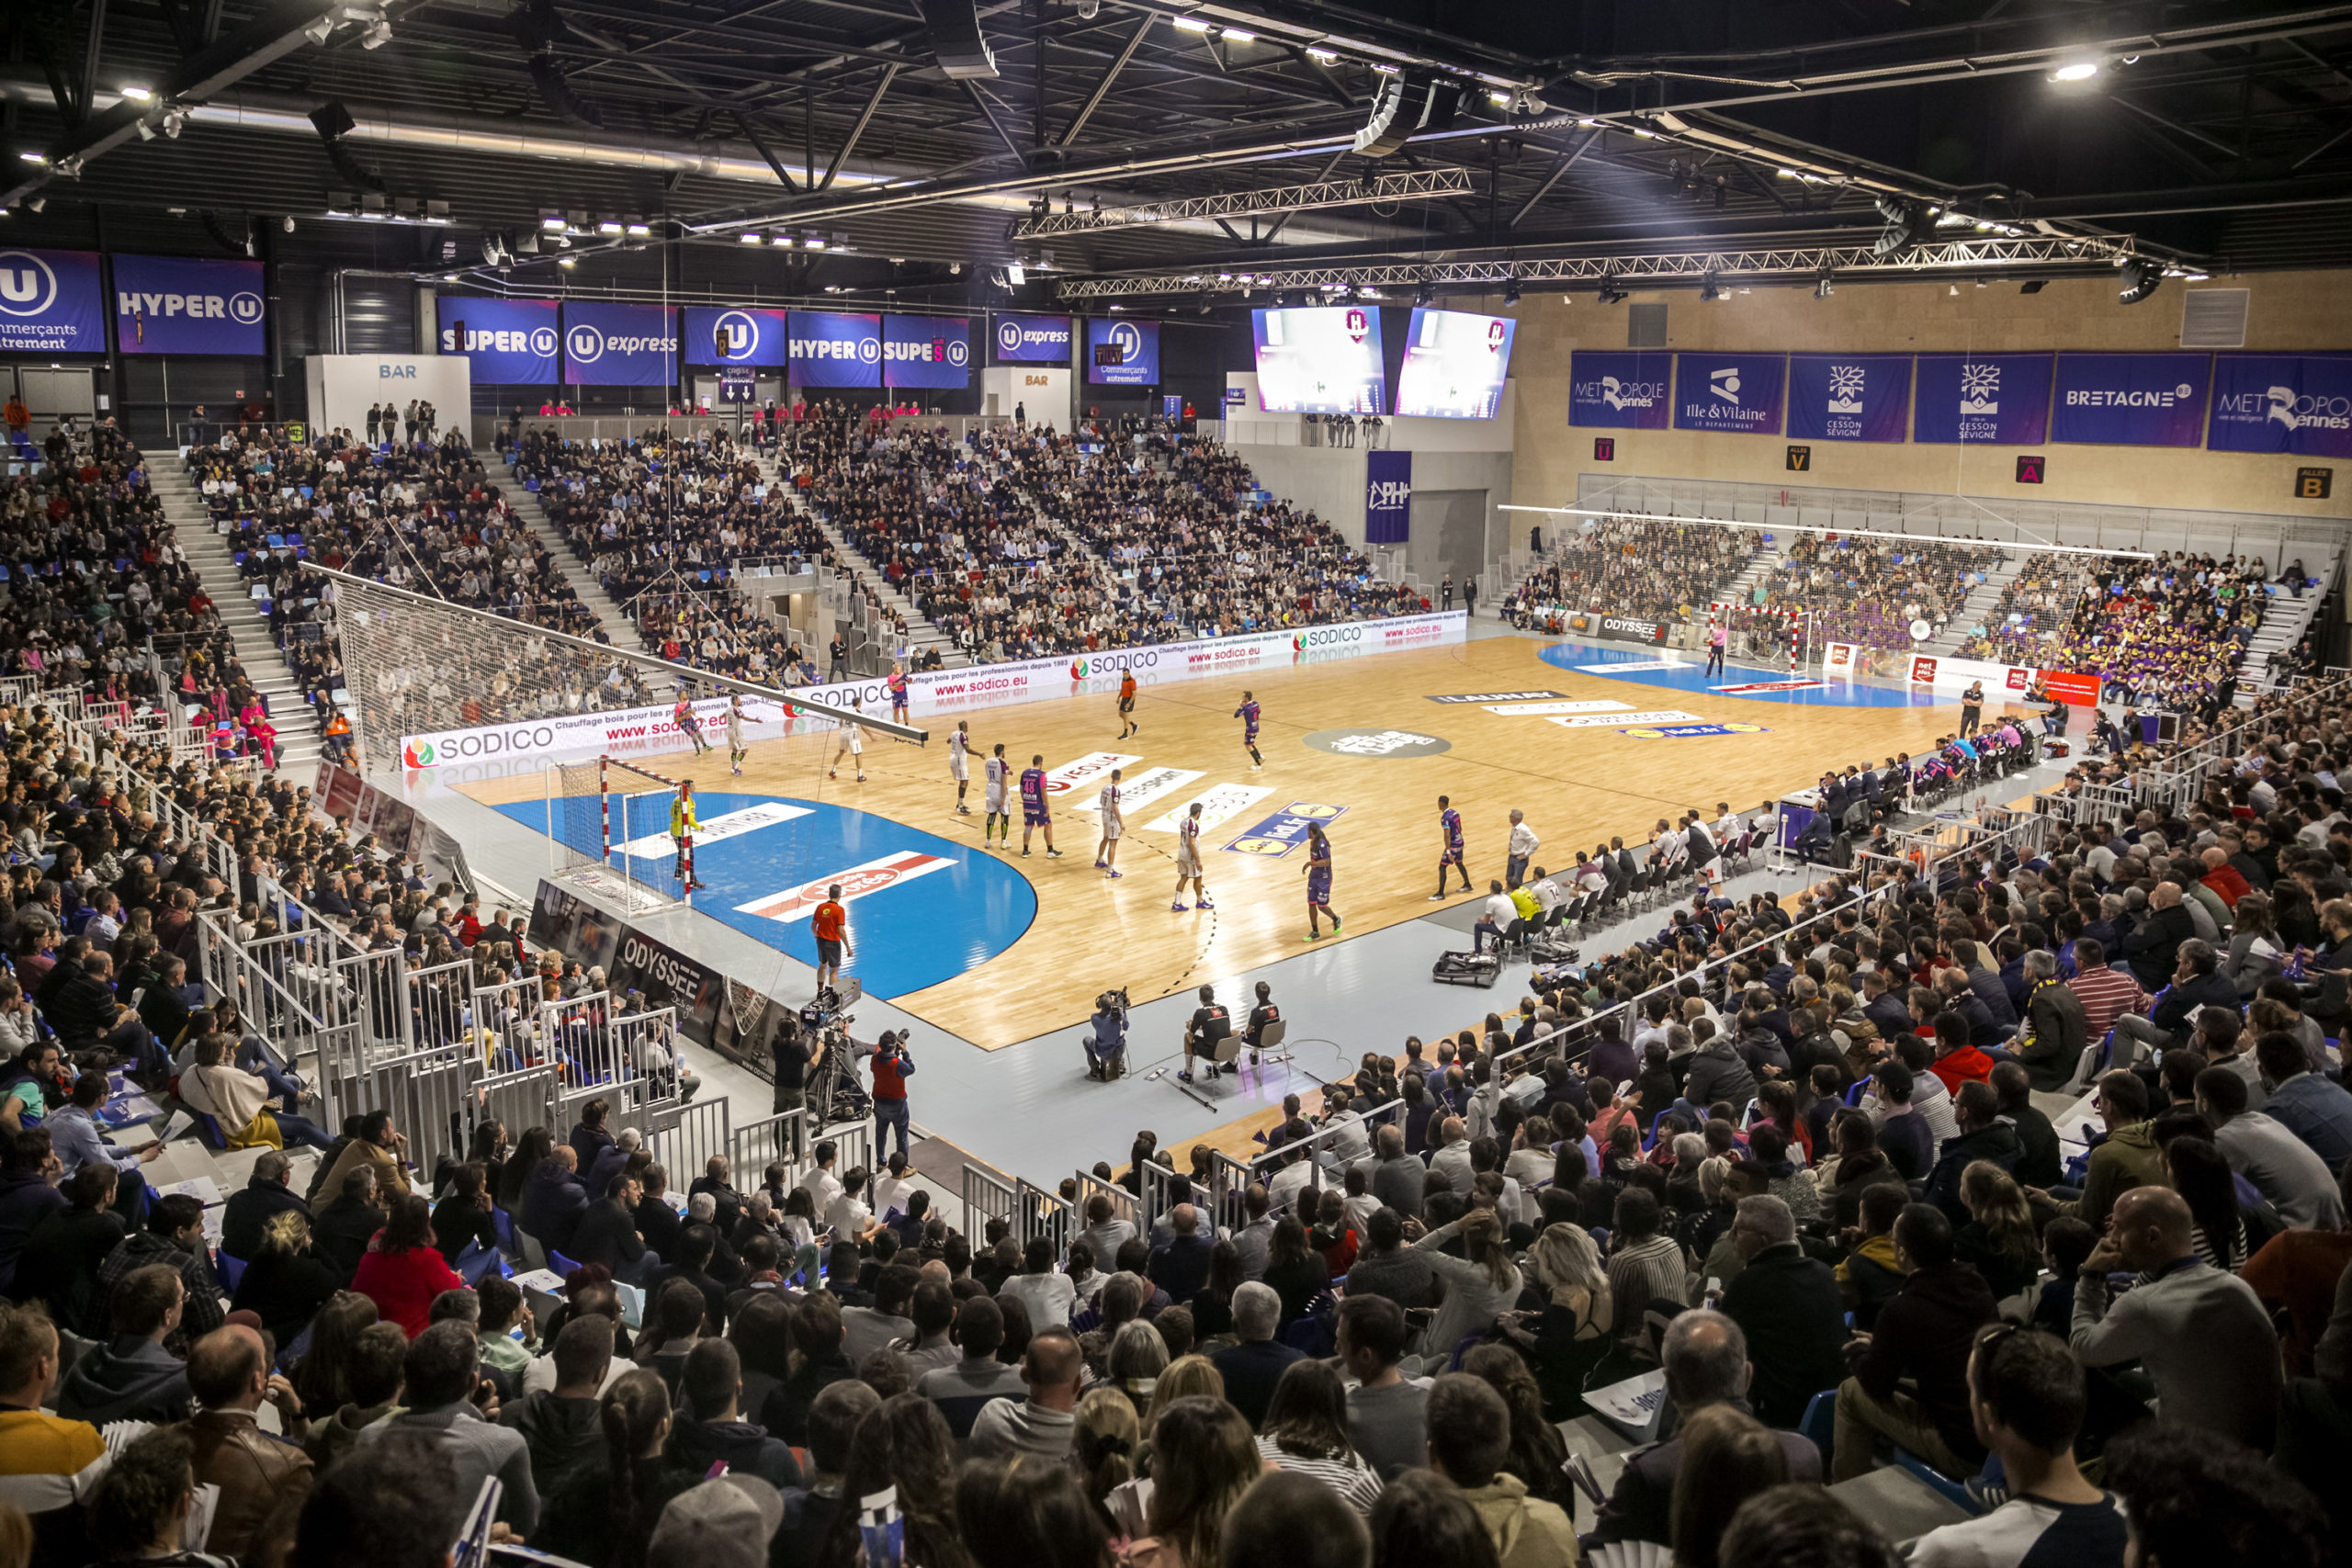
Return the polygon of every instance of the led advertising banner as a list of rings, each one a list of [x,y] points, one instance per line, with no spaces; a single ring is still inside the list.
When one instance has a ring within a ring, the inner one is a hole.
[[[1114,386],[1149,386],[1159,384],[1159,325],[1156,322],[1093,318],[1087,320],[1087,378],[1090,384]]]
[[[2098,354],[2062,353],[2057,355],[2052,440],[2064,443],[2192,446],[2201,446],[2205,435],[2206,398],[2212,356],[2201,354]]]
[[[801,387],[873,389],[881,386],[881,318],[878,314],[795,310],[789,313],[789,362],[791,382]]]
[[[243,355],[258,356],[266,352],[263,265],[258,261],[192,259],[116,254],[112,259],[115,296],[117,348],[123,354]]]
[[[97,252],[0,249],[0,352],[104,354],[104,291]]]
[[[2332,457],[2352,457],[2352,355],[2223,355],[2216,356],[2207,444],[2211,449]]]
[[[958,318],[886,315],[883,319],[884,384],[895,388],[945,389],[963,389],[969,386],[970,350],[968,320]]]
[[[1726,353],[1683,353],[1677,355],[1676,428],[1771,435],[1781,432],[1786,355]]]
[[[1408,344],[1398,376],[1395,412],[1399,416],[1486,419],[1496,416],[1507,377],[1516,324],[1511,319],[1416,308],[1410,319]]]
[[[997,363],[1032,363],[1067,366],[1069,362],[1072,340],[1072,321],[1068,316],[1030,316],[1000,314],[993,319],[992,342]]]
[[[1264,412],[1376,415],[1385,412],[1385,377],[1378,311],[1365,305],[1253,310],[1251,313],[1260,406]]]
[[[1788,438],[1902,443],[1907,434],[1911,399],[1912,358],[1909,355],[1793,355],[1789,357],[1786,430]]]
[[[1672,354],[1666,352],[1575,352],[1571,356],[1570,425],[1598,428],[1663,430],[1668,427],[1672,400]]]
[[[436,299],[439,353],[467,355],[475,383],[554,384],[559,378],[559,309],[556,300],[517,300],[442,295]],[[457,336],[461,326],[465,336],[461,344]]]
[[[1408,539],[1412,456],[1409,450],[1379,449],[1367,452],[1366,537],[1368,544],[1400,543]]]
[[[729,365],[780,369],[787,364],[789,342],[786,310],[752,308],[685,307],[684,310],[684,356],[686,364],[696,366]]]
[[[2038,446],[2047,439],[2053,357],[2044,354],[1924,354],[1917,356],[1913,441],[1932,444],[1987,443],[2008,446]]]
[[[562,306],[564,380],[569,383],[599,385],[673,386],[676,382],[676,310],[654,304],[566,301]]]

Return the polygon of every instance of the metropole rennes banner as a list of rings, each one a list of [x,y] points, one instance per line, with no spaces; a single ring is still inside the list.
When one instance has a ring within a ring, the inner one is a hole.
[[[886,315],[883,319],[884,383],[890,388],[964,389],[969,386],[970,346],[968,320],[961,318]]]
[[[1907,435],[1911,398],[1912,355],[1903,354],[1792,354],[1789,356],[1786,434],[1791,440],[1903,442]]]
[[[567,300],[562,306],[564,381],[582,385],[674,386],[676,379],[677,314],[674,309],[656,304]]]
[[[1669,427],[1672,404],[1673,354],[1665,351],[1599,352],[1579,350],[1572,353],[1569,423],[1572,426],[1611,429],[1663,430]]]
[[[1677,355],[1676,429],[1776,435],[1781,431],[1787,356],[1780,354],[1684,352]]]
[[[882,334],[880,315],[856,312],[790,311],[790,380],[798,387],[872,389],[881,387]]]
[[[2047,439],[2053,356],[2041,354],[1923,354],[1917,356],[1913,442],[1931,444],[1984,443],[2009,446],[2038,446]]]
[[[232,355],[258,356],[266,353],[264,271],[258,261],[199,259],[117,254],[112,259],[115,289],[117,348],[125,355]]]
[[[559,379],[560,339],[558,301],[443,295],[436,301],[439,351],[443,354],[466,354],[475,384],[552,385]]]
[[[788,314],[785,310],[686,306],[684,310],[685,363],[696,366],[718,365],[761,368],[783,368],[787,365],[789,349]]]
[[[2352,355],[2223,355],[2216,357],[2207,445],[2211,449],[2340,458],[2352,457]]]
[[[2052,440],[2062,443],[2182,446],[2201,446],[2205,437],[2207,394],[2213,357],[2205,354],[2158,353],[2121,354],[2061,353],[2057,356]]]
[[[99,354],[106,352],[104,292],[98,252],[0,249],[0,352]]]

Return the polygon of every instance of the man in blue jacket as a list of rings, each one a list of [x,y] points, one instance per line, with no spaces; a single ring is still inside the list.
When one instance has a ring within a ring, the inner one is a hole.
[[[2116,1021],[2114,1032],[2117,1042],[2132,1042],[2134,1050],[2117,1053],[2118,1066],[2133,1066],[2139,1058],[2137,1047],[2145,1046],[2153,1058],[2188,1043],[2199,1009],[2216,1006],[2235,1012],[2240,1003],[2234,983],[2218,973],[2219,957],[2211,944],[2194,937],[2180,943],[2170,983],[2156,994],[2146,1019],[2126,1014]]]

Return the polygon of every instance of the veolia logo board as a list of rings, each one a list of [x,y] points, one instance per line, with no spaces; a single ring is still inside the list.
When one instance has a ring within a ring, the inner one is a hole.
[[[47,354],[104,354],[104,294],[97,252],[0,249],[0,351]]]

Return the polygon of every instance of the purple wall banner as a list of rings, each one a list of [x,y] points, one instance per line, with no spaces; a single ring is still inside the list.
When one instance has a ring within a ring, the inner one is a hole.
[[[1159,322],[1091,318],[1087,321],[1087,378],[1090,384],[1121,386],[1150,386],[1159,383]],[[1098,364],[1096,351],[1107,344],[1116,344],[1121,351],[1121,362],[1116,365]]]
[[[2197,446],[2204,443],[2207,391],[2211,373],[2211,355],[2200,354],[2104,354],[2062,353],[2057,355],[2052,440],[2061,443]]]
[[[1902,443],[1908,433],[1913,356],[1900,354],[1826,355],[1793,354],[1789,357],[1787,434],[1788,438]]]
[[[470,359],[472,377],[477,384],[554,384],[559,378],[560,335],[557,301],[443,295],[435,301],[439,353],[464,354]],[[458,341],[458,327],[463,326],[464,342]]]
[[[1668,352],[1576,352],[1572,355],[1569,423],[1574,427],[1663,430],[1669,426],[1672,403],[1673,355]]]
[[[881,316],[870,313],[792,310],[790,314],[790,378],[795,385],[805,387],[872,389],[881,386]]]
[[[788,355],[787,311],[779,309],[688,307],[684,309],[684,362],[693,366],[729,365],[768,368],[785,367]],[[722,352],[717,333],[723,328],[727,344]]]
[[[1674,424],[1677,428],[1748,434],[1777,434],[1781,431],[1786,355],[1729,353],[1678,354]]]
[[[1376,449],[1367,453],[1366,540],[1369,545],[1400,543],[1408,540],[1412,457],[1410,450]]]
[[[0,352],[102,354],[106,352],[104,295],[97,252],[0,249]]]
[[[965,389],[969,385],[969,321],[962,318],[888,315],[883,318],[884,383],[892,388]]]
[[[1912,439],[1921,444],[1985,443],[2014,446],[2039,446],[2046,440],[2053,358],[2046,354],[1923,354],[1917,356],[1917,390]]]
[[[992,339],[997,363],[1033,363],[1069,366],[1070,359],[1073,323],[1068,316],[1033,316],[1001,314],[994,318]]]
[[[266,350],[263,266],[258,261],[196,259],[116,254],[113,258],[117,348],[123,354],[262,355]]]
[[[674,386],[676,382],[677,318],[675,309],[651,304],[582,301],[567,301],[562,305],[564,381],[590,385]]]
[[[2211,449],[2332,457],[2352,457],[2352,355],[2222,355],[2216,357],[2208,443]]]

